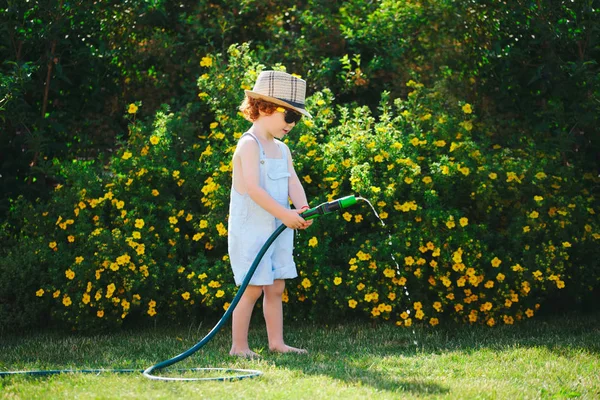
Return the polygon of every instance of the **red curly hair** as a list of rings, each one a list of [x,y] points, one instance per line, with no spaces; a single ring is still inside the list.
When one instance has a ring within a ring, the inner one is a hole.
[[[239,108],[243,115],[245,119],[251,122],[256,121],[259,117],[261,111],[267,115],[271,115],[279,106],[275,104],[262,99],[253,98],[246,96],[243,101]]]

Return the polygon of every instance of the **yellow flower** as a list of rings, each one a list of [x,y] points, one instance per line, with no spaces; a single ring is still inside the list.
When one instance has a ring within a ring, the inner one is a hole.
[[[439,324],[439,320],[436,318],[431,318],[429,321],[429,323],[433,326],[435,326]]]
[[[490,179],[494,180],[497,179],[497,174],[493,172],[488,175]]]
[[[64,306],[68,307],[69,306],[73,303],[68,295],[65,295],[62,302]]]
[[[122,157],[122,159],[126,160],[132,157],[132,153],[128,151],[124,152],[124,153]]]
[[[341,277],[337,277],[333,279],[335,280],[333,281],[335,285],[338,285],[342,283],[342,279]]]
[[[159,195],[159,191],[155,189],[152,190],[152,195],[156,197],[157,196]]]
[[[464,217],[459,220],[460,225],[463,227],[467,225],[468,225],[468,218]]]
[[[150,137],[150,141],[152,145],[157,145],[159,143],[160,139],[160,138],[154,135],[153,135]]]
[[[450,229],[454,228],[456,225],[453,219],[451,219],[446,222],[446,226]]]
[[[218,290],[216,294],[215,293],[215,297],[219,298],[224,296],[225,292],[222,290]]]
[[[82,297],[82,302],[87,305],[90,301],[91,299],[89,294],[88,293],[84,293]]]
[[[200,233],[196,233],[193,237],[192,239],[195,241],[199,241],[205,234],[204,232]]]
[[[37,297],[41,297],[43,296],[45,292],[44,289],[38,289],[40,290],[36,291],[36,295]]]
[[[128,111],[129,114],[133,114],[137,113],[138,109],[138,107],[133,103],[132,102],[129,106]]]
[[[567,248],[571,247],[571,246],[570,242],[567,241],[562,243],[563,247]]]
[[[470,114],[472,113],[472,109],[471,105],[467,103],[468,104],[463,105],[462,109],[465,114]]]
[[[530,309],[527,309],[525,313],[529,318],[533,317],[534,313],[534,311]]]
[[[539,214],[537,211],[532,211],[529,215],[529,217],[533,219],[538,218]]]
[[[316,247],[318,243],[318,239],[316,237],[312,237],[309,241],[309,246],[312,247]]]
[[[348,302],[349,307],[352,308],[356,308],[357,302],[356,300],[350,299]]]
[[[213,60],[210,56],[206,56],[202,58],[200,62],[200,66],[204,67],[208,67],[212,66],[213,62]]]
[[[405,183],[409,184],[413,183],[414,180],[411,178],[410,177],[406,177],[404,180]]]
[[[49,246],[51,249],[55,249],[57,245],[57,243],[55,242],[51,242],[50,241]]]
[[[184,292],[186,293],[182,293],[181,296],[184,300],[189,300],[190,296],[190,293],[188,292]]]
[[[460,124],[465,130],[470,131],[472,130],[473,126],[472,122],[470,121],[463,121],[465,122],[461,122]]]
[[[301,284],[305,289],[308,289],[312,285],[310,280],[308,278],[304,278]]]
[[[303,178],[305,182],[309,184],[312,183],[312,180],[310,176],[309,175],[305,175]]]
[[[432,178],[428,176],[427,176],[423,178],[422,181],[427,184],[431,183],[432,182]]]
[[[75,275],[75,272],[70,269],[66,270],[65,273],[66,277],[70,280],[74,279]]]
[[[149,308],[147,313],[152,317],[157,313],[155,309],[153,308]]]
[[[346,212],[341,216],[348,222],[350,222],[352,218],[352,215],[350,213]]]
[[[97,310],[97,316],[98,318],[102,318],[104,316],[104,312],[103,310],[99,310],[98,312]]]
[[[227,236],[227,229],[221,221],[216,227],[218,231],[219,236]]]
[[[145,224],[143,219],[136,219],[135,222],[135,227],[139,229],[143,228],[144,224]]]
[[[496,257],[491,261],[491,265],[494,267],[499,267],[499,265],[503,262],[497,257]]]
[[[365,287],[366,286],[362,283],[359,283],[357,286],[357,290],[362,291]]]

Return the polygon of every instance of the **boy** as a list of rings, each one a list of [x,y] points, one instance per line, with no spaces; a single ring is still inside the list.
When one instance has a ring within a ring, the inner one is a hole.
[[[306,81],[280,71],[264,71],[259,75],[252,91],[245,90],[246,97],[239,109],[253,125],[240,139],[233,157],[233,174],[228,223],[228,238],[229,254],[236,285],[241,284],[255,257],[274,230],[282,223],[289,227],[278,237],[265,254],[233,313],[231,354],[251,357],[258,356],[248,346],[248,332],[252,311],[257,300],[264,293],[263,311],[266,324],[270,351],[306,353],[306,350],[286,345],[283,338],[283,322],[282,297],[285,287],[285,280],[297,277],[296,265],[293,259],[293,229],[307,229],[313,221],[305,221],[299,214],[309,208],[304,189],[293,167],[291,154],[288,148],[281,140],[299,121],[302,116],[312,117],[304,108]],[[289,198],[295,206],[295,210],[290,209]]]

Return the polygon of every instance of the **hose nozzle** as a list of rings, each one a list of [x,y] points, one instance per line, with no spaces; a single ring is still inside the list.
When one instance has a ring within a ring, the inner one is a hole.
[[[347,208],[357,203],[356,196],[351,195],[329,202],[323,203],[319,205],[300,214],[305,220],[313,219],[332,212],[338,210]]]

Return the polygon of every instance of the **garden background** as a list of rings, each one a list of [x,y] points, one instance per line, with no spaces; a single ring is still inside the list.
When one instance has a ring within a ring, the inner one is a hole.
[[[303,119],[286,139],[312,205],[356,192],[370,200],[385,223],[384,228],[365,204],[316,221],[310,229],[297,234],[296,251],[300,277],[288,283],[284,299],[287,319],[324,321],[359,319],[429,327],[450,322],[491,326],[516,323],[544,312],[594,311],[600,299],[600,225],[598,218],[600,83],[600,10],[595,1],[343,1],[141,1],[5,1],[0,6],[0,319],[2,332],[55,325],[74,330],[94,330],[220,315],[236,292],[227,258],[227,216],[232,150],[248,125],[236,109],[261,69],[280,69],[308,80],[307,107],[315,119]]]

